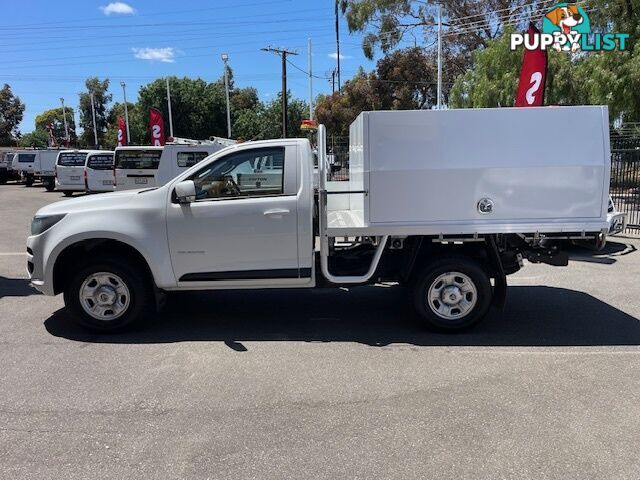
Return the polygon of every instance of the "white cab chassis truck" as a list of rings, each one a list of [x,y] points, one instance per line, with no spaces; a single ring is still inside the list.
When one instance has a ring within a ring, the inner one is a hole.
[[[556,246],[574,238],[604,244],[607,227],[607,210],[610,163],[607,107],[560,107],[422,111],[363,112],[350,127],[350,182],[328,184],[325,130],[320,125],[318,139],[319,187],[314,189],[314,154],[307,139],[284,139],[242,143],[219,151],[160,187],[57,202],[41,209],[33,219],[31,236],[27,240],[28,272],[35,288],[48,295],[64,294],[65,304],[80,324],[97,331],[117,331],[148,315],[166,292],[185,290],[308,288],[362,285],[385,281],[409,286],[417,313],[431,328],[451,332],[466,329],[484,317],[491,305],[502,306],[506,292],[506,276],[519,270],[524,260],[566,266],[569,257]]]

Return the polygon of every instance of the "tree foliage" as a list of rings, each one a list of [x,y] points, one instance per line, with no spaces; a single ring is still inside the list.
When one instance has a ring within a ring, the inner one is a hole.
[[[0,91],[0,145],[13,145],[19,136],[18,126],[22,120],[25,106],[18,97],[13,94],[9,85],[5,83],[3,87]]]
[[[46,131],[49,124],[51,124],[54,137],[58,145],[63,145],[65,140],[66,134],[64,124],[63,107],[58,107],[46,111],[36,116],[35,121],[36,130],[41,130]],[[77,140],[75,128],[74,109],[65,106],[65,111],[70,140],[70,144],[75,144]]]
[[[397,50],[378,61],[375,71],[367,73],[362,69],[350,80],[346,82],[341,91],[331,95],[319,97],[316,106],[316,115],[319,122],[325,124],[331,133],[343,136],[347,135],[349,126],[361,111],[397,109],[420,109],[432,107],[436,102],[436,90],[437,71],[434,56],[420,48],[409,48],[401,50]],[[452,81],[446,75],[443,82],[444,87]]]
[[[48,135],[47,130],[37,129],[29,133],[22,135],[18,141],[18,146],[24,148],[28,147],[35,148],[46,148],[48,145]]]
[[[95,146],[91,100],[91,95],[93,92],[95,110],[98,145],[104,145],[104,135],[107,129],[108,123],[108,106],[112,99],[112,95],[108,93],[109,83],[109,79],[101,80],[96,77],[91,77],[86,80],[85,84],[87,91],[79,94],[80,127],[84,130],[78,142],[83,146]]]

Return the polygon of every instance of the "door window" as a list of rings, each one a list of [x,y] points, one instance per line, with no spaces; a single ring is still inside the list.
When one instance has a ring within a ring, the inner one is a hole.
[[[190,177],[196,187],[196,199],[200,200],[224,198],[240,198],[261,196],[280,195],[284,192],[284,156],[285,152],[283,146],[273,148],[264,148],[241,151],[227,155],[208,165]]]

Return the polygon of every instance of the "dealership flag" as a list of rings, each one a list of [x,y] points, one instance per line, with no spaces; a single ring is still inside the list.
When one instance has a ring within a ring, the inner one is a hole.
[[[126,146],[128,142],[128,139],[126,135],[126,128],[124,120],[122,116],[118,116],[118,142],[117,146]]]
[[[164,127],[164,123],[162,115],[160,111],[154,108],[150,108],[149,113],[150,128],[151,138],[151,145],[156,146],[161,146],[165,144]]]
[[[515,101],[515,107],[540,106],[544,105],[544,94],[547,70],[547,55],[546,50],[539,49],[533,50],[525,50],[523,57],[519,83]],[[528,34],[530,37],[541,34],[533,23],[529,23]]]

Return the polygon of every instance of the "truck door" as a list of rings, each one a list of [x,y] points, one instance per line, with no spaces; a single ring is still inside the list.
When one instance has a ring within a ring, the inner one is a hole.
[[[189,204],[180,204],[172,201],[168,204],[167,223],[170,252],[173,269],[179,286],[189,287],[208,286],[216,287],[235,286],[283,286],[309,283],[311,276],[311,268],[300,268],[298,254],[298,231],[297,208],[298,200],[297,145],[247,148],[236,150],[207,164],[189,177],[196,185],[196,201]],[[279,173],[277,181],[273,179],[271,170],[268,177],[262,178],[262,166],[267,158]],[[249,177],[253,180],[250,186],[245,179]]]

